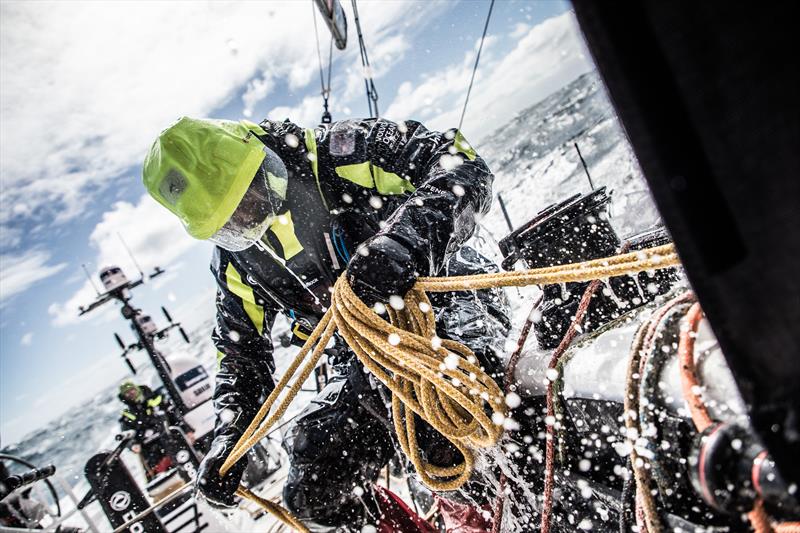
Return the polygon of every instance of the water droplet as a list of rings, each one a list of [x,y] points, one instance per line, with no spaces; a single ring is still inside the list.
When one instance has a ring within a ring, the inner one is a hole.
[[[402,297],[396,295],[392,295],[389,299],[389,304],[394,310],[399,311],[405,309],[405,303]]]
[[[297,148],[299,145],[299,141],[298,137],[293,134],[289,133],[290,134],[285,135],[284,140],[285,144],[292,148]]]
[[[507,406],[513,409],[517,407],[521,404],[521,397],[517,394],[513,392],[509,392],[505,398],[505,402]]]
[[[504,422],[506,418],[504,414],[500,412],[496,411],[494,411],[491,418],[494,424],[499,426],[503,425]]]

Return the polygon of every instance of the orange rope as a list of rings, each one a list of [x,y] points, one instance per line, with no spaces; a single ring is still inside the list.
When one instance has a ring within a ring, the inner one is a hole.
[[[700,383],[696,373],[694,355],[695,340],[700,321],[703,317],[703,313],[699,303],[694,303],[686,315],[688,325],[681,331],[678,351],[681,370],[681,378],[683,395],[689,406],[692,419],[698,432],[703,432],[714,423],[699,392],[700,388]]]
[[[747,515],[753,530],[757,533],[771,533],[774,531],[770,522],[769,517],[764,509],[762,499],[757,499],[754,504],[753,508]]]

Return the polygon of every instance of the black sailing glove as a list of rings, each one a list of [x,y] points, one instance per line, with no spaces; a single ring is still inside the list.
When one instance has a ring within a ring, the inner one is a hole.
[[[208,502],[211,507],[222,510],[230,510],[237,506],[234,494],[240,483],[247,464],[247,455],[239,460],[222,479],[219,474],[219,470],[240,436],[237,431],[218,435],[213,441],[209,451],[200,464],[195,484],[196,495],[202,496]]]
[[[378,302],[385,304],[389,303],[392,296],[404,297],[408,290],[412,288],[417,277],[417,262],[412,252],[404,245],[392,238],[384,235],[376,235],[359,246],[357,252],[351,259],[347,269],[348,279],[356,295],[360,298],[369,306],[373,306]]]

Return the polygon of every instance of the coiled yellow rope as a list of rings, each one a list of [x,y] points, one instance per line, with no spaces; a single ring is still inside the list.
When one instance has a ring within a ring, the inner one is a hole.
[[[223,477],[283,416],[302,385],[312,372],[337,329],[366,369],[391,391],[393,422],[401,447],[426,485],[436,491],[457,489],[469,479],[474,465],[474,449],[494,446],[502,434],[502,426],[493,422],[487,411],[507,416],[503,393],[494,380],[481,370],[471,350],[461,343],[436,337],[434,312],[426,293],[484,289],[505,286],[521,286],[586,281],[676,266],[679,260],[673,246],[668,245],[581,263],[523,271],[505,272],[442,278],[421,278],[405,297],[403,309],[389,309],[389,323],[383,319],[357,297],[343,275],[335,282],[331,307],[323,317],[219,470]],[[414,412],[457,447],[463,455],[464,463],[447,468],[437,467],[422,460],[416,439]],[[298,519],[277,503],[265,501],[241,486],[237,493],[259,504],[287,525],[299,531],[308,531]],[[271,410],[296,373],[296,378],[271,414]]]

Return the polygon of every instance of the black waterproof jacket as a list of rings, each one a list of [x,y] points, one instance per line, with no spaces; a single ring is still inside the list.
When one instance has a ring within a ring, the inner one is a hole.
[[[346,120],[305,130],[290,122],[263,121],[252,132],[282,157],[289,174],[287,197],[282,214],[261,239],[273,253],[267,253],[255,246],[237,253],[215,248],[211,267],[219,286],[217,297],[217,323],[213,336],[218,351],[219,363],[214,400],[217,417],[216,435],[242,432],[264,398],[274,387],[271,328],[278,312],[290,316],[296,343],[305,339],[330,303],[330,290],[359,243],[377,234],[387,235],[414,252],[418,275],[438,275],[449,257],[473,234],[476,217],[489,211],[493,175],[460,133],[454,129],[443,133],[430,131],[416,121],[397,123],[382,119]]]
[[[136,436],[131,444],[140,444],[146,440],[145,433],[149,430],[156,432],[162,431],[163,427],[161,416],[156,414],[156,408],[166,409],[166,405],[162,405],[163,399],[162,395],[154,392],[146,385],[139,386],[140,394],[140,398],[136,400],[129,400],[122,395],[117,397],[125,406],[120,415],[119,422],[120,426],[123,431],[132,430],[136,431]]]

